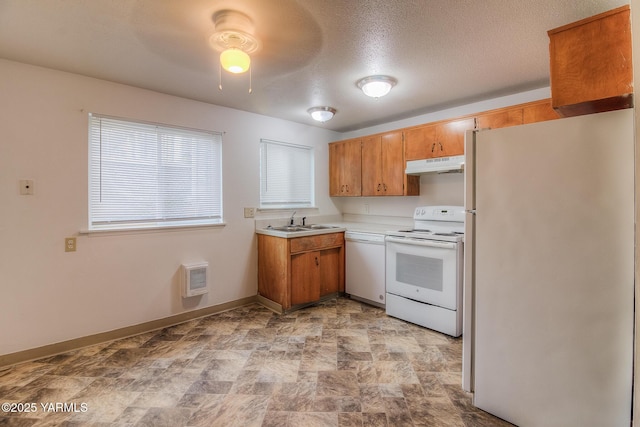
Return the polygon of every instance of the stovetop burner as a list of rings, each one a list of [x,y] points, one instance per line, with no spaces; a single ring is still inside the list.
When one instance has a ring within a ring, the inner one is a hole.
[[[425,206],[416,208],[414,215],[414,225],[412,229],[407,229],[390,232],[388,234],[398,237],[438,240],[456,242],[462,241],[464,234],[464,208],[453,206]]]

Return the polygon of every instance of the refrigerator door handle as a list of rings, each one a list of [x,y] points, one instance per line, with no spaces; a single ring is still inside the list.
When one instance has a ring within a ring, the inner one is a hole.
[[[465,237],[463,287],[463,339],[462,362],[462,389],[469,392],[474,392],[475,336],[475,218],[475,210],[468,210],[465,219]]]

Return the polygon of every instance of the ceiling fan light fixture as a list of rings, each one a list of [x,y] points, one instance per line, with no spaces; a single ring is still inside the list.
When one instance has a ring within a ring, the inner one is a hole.
[[[229,10],[222,10],[215,13],[212,18],[215,26],[215,32],[210,36],[209,41],[212,47],[220,53],[220,64],[223,69],[232,73],[237,74],[244,73],[250,69],[251,61],[250,55],[257,51],[261,48],[261,43],[259,39],[253,35],[254,29],[252,20],[246,15],[240,12]]]
[[[364,94],[370,97],[377,98],[387,95],[390,92],[391,88],[397,84],[397,80],[393,77],[381,75],[376,75],[363,78],[357,81],[357,86],[362,90]]]
[[[249,55],[245,52],[237,48],[230,48],[223,51],[220,55],[220,61],[222,68],[232,73],[237,74],[246,72],[250,67],[251,60]]]
[[[307,110],[313,119],[320,122],[325,122],[333,118],[337,110],[331,107],[325,106],[316,106],[318,107],[313,107]]]

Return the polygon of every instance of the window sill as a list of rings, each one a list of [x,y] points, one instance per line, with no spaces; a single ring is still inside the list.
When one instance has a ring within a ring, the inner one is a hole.
[[[107,227],[89,230],[80,230],[79,235],[108,235],[129,234],[152,233],[171,231],[179,231],[195,229],[212,228],[222,228],[226,226],[226,223],[222,222],[223,223],[203,224],[191,224],[169,225],[157,226],[159,225],[152,225],[146,226],[138,225],[127,227],[120,226],[111,228]]]

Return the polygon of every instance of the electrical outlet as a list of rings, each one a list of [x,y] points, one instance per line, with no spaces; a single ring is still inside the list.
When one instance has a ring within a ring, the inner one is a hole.
[[[244,218],[254,218],[255,216],[255,209],[250,207],[248,208],[244,208]]]
[[[76,250],[76,238],[74,237],[68,237],[66,238],[65,239],[65,252],[75,252]]]
[[[33,195],[34,193],[34,184],[33,180],[21,180],[19,181],[20,189],[20,194],[23,195]]]

